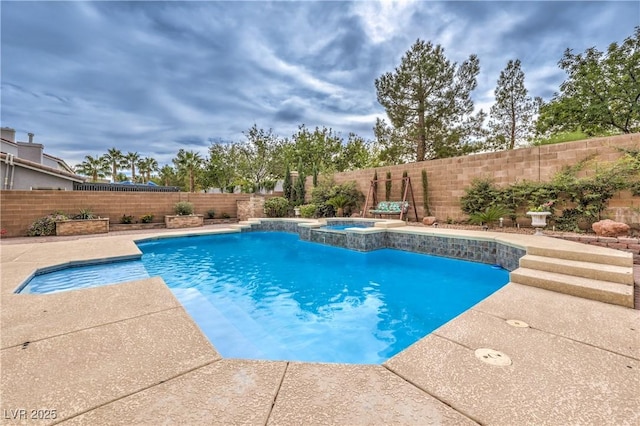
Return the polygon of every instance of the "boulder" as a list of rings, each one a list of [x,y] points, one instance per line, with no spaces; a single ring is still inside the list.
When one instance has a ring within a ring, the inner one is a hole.
[[[595,233],[599,236],[610,237],[615,237],[624,236],[628,234],[630,229],[630,226],[624,223],[618,222],[608,219],[593,223],[592,228]]]
[[[429,226],[434,224],[437,220],[435,216],[427,216],[423,218],[423,224]]]

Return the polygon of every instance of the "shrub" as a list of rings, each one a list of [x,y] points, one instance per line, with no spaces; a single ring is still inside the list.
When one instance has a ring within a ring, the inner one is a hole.
[[[154,215],[149,213],[142,216],[141,215],[140,221],[143,223],[151,223],[153,219]]]
[[[487,178],[483,179],[474,179],[470,188],[466,189],[466,194],[460,198],[462,212],[470,215],[484,212],[489,207],[494,205],[501,200],[501,192],[494,184],[492,180]]]
[[[194,207],[192,203],[184,201],[183,201],[176,203],[174,207],[175,213],[178,215],[189,215],[193,214],[194,210]]]
[[[306,218],[313,218],[316,214],[317,206],[314,204],[305,204],[307,205],[302,205],[298,208],[300,208],[300,213],[301,217]]]
[[[210,219],[214,219],[215,215],[215,211],[212,209],[211,209],[207,211],[207,218]]]
[[[501,218],[509,215],[510,211],[502,205],[495,205],[487,207],[484,211],[480,212],[473,213],[470,217],[471,223],[478,224],[485,224],[490,226]]]
[[[44,236],[55,235],[55,220],[67,220],[68,218],[65,214],[58,212],[38,219],[33,222],[30,226],[27,232],[28,236]]]
[[[265,201],[264,209],[267,217],[285,217],[288,215],[289,207],[289,203],[287,199],[283,197],[274,197]]]
[[[387,171],[386,175],[385,188],[385,199],[386,201],[390,201],[392,188],[391,171]]]
[[[91,210],[87,208],[83,209],[80,209],[79,214],[73,217],[73,219],[80,220],[87,220],[94,219],[94,216]]]
[[[231,216],[227,213],[225,212],[220,215],[220,217],[223,219],[229,219]]]
[[[319,185],[312,190],[312,203],[317,206],[316,215],[319,217],[331,217],[335,216],[335,208],[328,203],[329,200],[339,195],[346,197],[348,201],[344,207],[344,214],[350,216],[354,210],[358,210],[365,197],[357,187],[355,180],[336,185],[332,179],[325,179],[319,183]]]
[[[134,216],[130,215],[123,214],[123,215],[120,220],[120,223],[123,224],[129,224],[133,223]]]
[[[422,179],[423,204],[424,212],[425,216],[431,216],[430,205],[429,206],[428,185],[428,177],[427,172],[424,168],[421,173]]]

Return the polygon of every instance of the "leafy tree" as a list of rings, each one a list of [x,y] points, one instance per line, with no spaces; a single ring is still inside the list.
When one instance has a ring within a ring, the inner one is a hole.
[[[207,186],[217,188],[222,192],[231,187],[237,176],[236,172],[237,152],[237,148],[235,144],[217,142],[213,142],[209,148],[209,156],[205,163],[205,167],[204,176]]]
[[[321,128],[317,127],[312,132],[303,124],[287,143],[283,145],[282,159],[286,162],[293,164],[297,161],[302,161],[303,172],[307,172],[315,164],[321,172],[335,171],[337,167],[334,160],[338,158],[342,150],[342,138],[331,129],[324,127]]]
[[[338,172],[362,169],[374,166],[378,163],[377,158],[374,157],[370,148],[371,143],[367,142],[364,138],[350,132],[347,143],[343,145],[341,150],[335,161],[335,167]]]
[[[136,181],[136,166],[137,162],[141,159],[139,152],[128,152],[124,157],[124,159],[130,168],[131,170],[131,181],[134,182]]]
[[[114,147],[109,149],[103,157],[105,161],[109,163],[111,167],[111,171],[112,181],[114,183],[118,181],[118,169],[124,165],[124,156],[121,151]]]
[[[257,191],[263,188],[265,181],[270,180],[278,176],[276,169],[278,160],[276,153],[281,142],[279,138],[274,134],[271,129],[267,131],[260,129],[254,124],[244,135],[248,140],[244,143],[236,145],[238,156],[238,173],[240,177],[245,179]]]
[[[491,108],[489,126],[491,130],[491,139],[493,148],[498,150],[511,149],[531,139],[534,131],[535,118],[542,102],[541,98],[531,98],[524,84],[525,75],[521,68],[520,60],[509,60],[506,67],[500,74],[495,91],[495,103]]]
[[[428,158],[442,158],[471,152],[481,148],[473,143],[472,139],[480,130],[484,113],[472,117],[473,103],[470,94],[476,86],[476,77],[479,72],[479,62],[477,56],[472,55],[459,66],[446,58],[442,47],[418,39],[403,57],[400,65],[393,72],[388,72],[375,80],[378,101],[384,108],[393,126],[415,144],[415,160],[422,161]]]
[[[187,178],[188,180],[188,184],[189,192],[195,192],[196,186],[196,177],[199,173],[204,162],[200,154],[194,151],[185,151],[184,149],[180,149],[177,155],[173,160],[174,165],[178,171],[178,174]]]
[[[84,161],[80,164],[76,165],[76,172],[80,173],[86,176],[90,176],[93,182],[97,182],[99,178],[103,178],[110,171],[110,167],[106,160],[102,157],[94,157],[90,155],[86,155]]]
[[[591,136],[615,133],[632,133],[640,131],[640,27],[636,27],[634,35],[626,38],[622,44],[612,43],[604,53],[594,47],[588,48],[584,53],[574,54],[571,49],[567,49],[558,64],[568,75],[567,80],[561,84],[560,90],[549,103],[542,105],[537,126],[538,134],[544,134],[580,130]]]

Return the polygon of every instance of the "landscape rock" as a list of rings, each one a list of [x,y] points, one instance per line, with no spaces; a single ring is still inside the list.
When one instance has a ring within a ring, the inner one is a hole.
[[[437,220],[435,216],[427,216],[423,218],[423,224],[426,225],[433,225]]]
[[[630,226],[624,223],[618,222],[608,219],[593,223],[592,228],[596,235],[600,236],[609,237],[613,237],[626,236],[629,232]]]

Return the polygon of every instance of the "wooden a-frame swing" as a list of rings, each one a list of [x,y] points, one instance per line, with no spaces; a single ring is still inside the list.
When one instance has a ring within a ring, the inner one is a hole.
[[[405,186],[401,201],[403,205],[407,200],[409,193],[411,197],[411,202],[409,207],[413,209],[416,221],[418,221],[417,209],[411,183],[410,177],[406,176],[401,178],[396,178],[371,180],[370,186],[362,213],[362,218],[366,217],[369,212],[369,207],[378,207],[377,192],[377,186],[379,182],[398,181],[404,181]],[[394,215],[399,213],[399,220],[408,220],[408,211],[406,212],[407,216],[405,218],[405,208],[400,208],[398,212],[392,212],[378,213],[382,215]]]

